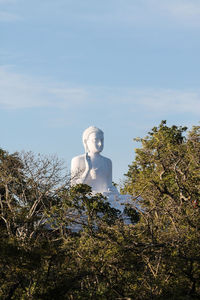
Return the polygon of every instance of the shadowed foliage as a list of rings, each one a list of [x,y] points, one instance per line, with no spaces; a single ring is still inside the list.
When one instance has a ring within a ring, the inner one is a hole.
[[[199,299],[200,295],[200,127],[196,126],[186,135],[186,127],[168,126],[164,120],[159,126],[152,129],[145,138],[136,139],[141,143],[141,147],[137,149],[135,159],[129,167],[122,193],[133,195],[133,201],[125,208],[132,224],[126,225],[119,211],[111,207],[107,199],[100,194],[93,195],[89,186],[81,184],[72,187],[61,162],[55,157],[36,156],[31,153],[11,154],[1,150],[0,155],[0,293],[0,299],[67,299],[72,300],[105,299],[132,299],[136,300],[149,299],[161,300],[170,299]]]

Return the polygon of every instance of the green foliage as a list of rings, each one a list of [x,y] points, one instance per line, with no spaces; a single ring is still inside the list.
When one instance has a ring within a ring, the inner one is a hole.
[[[143,144],[140,149],[136,149],[136,156],[135,160],[129,168],[125,185],[124,191],[134,195],[141,195],[142,197],[140,204],[143,209],[140,220],[135,228],[140,236],[140,241],[152,245],[151,251],[141,253],[149,273],[146,279],[144,289],[157,299],[189,299],[193,297],[197,299],[200,294],[200,211],[200,127],[196,126],[190,131],[186,138],[183,134],[187,128],[174,126],[168,127],[164,120],[159,126],[152,129],[148,136],[142,139],[136,139]]]
[[[107,199],[100,194],[93,195],[89,186],[81,184],[71,188],[69,178],[65,174],[62,163],[55,157],[35,156],[31,153],[16,154],[11,155],[4,151],[0,151],[0,266],[0,299],[58,299],[80,300],[97,299],[128,299],[141,300],[145,299],[166,300],[200,299],[200,166],[200,126],[195,126],[185,135],[186,128],[174,126],[168,127],[164,120],[158,127],[153,128],[145,138],[137,139],[141,144],[141,148],[137,149],[135,160],[129,167],[123,192],[133,195],[133,203],[126,207],[126,212],[132,222],[129,226],[124,223],[119,211],[111,207]],[[134,198],[138,199],[135,207]]]

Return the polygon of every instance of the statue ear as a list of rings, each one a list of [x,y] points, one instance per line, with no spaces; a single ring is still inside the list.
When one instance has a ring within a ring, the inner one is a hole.
[[[87,141],[88,140],[84,139],[84,144],[85,152],[87,153],[88,152]]]

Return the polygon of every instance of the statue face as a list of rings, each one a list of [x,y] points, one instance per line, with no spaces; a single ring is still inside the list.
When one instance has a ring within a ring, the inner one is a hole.
[[[102,134],[98,132],[92,132],[89,136],[87,140],[87,144],[88,152],[91,153],[98,153],[102,151],[103,150],[103,146],[104,140]]]

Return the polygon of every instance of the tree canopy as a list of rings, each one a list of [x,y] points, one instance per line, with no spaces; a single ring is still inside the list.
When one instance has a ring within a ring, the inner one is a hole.
[[[126,209],[131,218],[131,224],[125,224],[119,211],[111,207],[108,200],[100,194],[93,195],[89,186],[81,184],[71,187],[69,177],[63,167],[63,163],[55,157],[36,156],[31,153],[20,153],[10,154],[2,149],[0,153],[0,299],[67,299],[71,300],[82,299],[132,299],[136,300],[155,299],[199,299],[200,295],[200,126],[194,126],[188,133],[186,127],[168,126],[164,120],[160,125],[152,129],[146,137],[136,139],[141,145],[136,151],[135,159],[129,167],[122,191],[133,196],[132,201]]]

